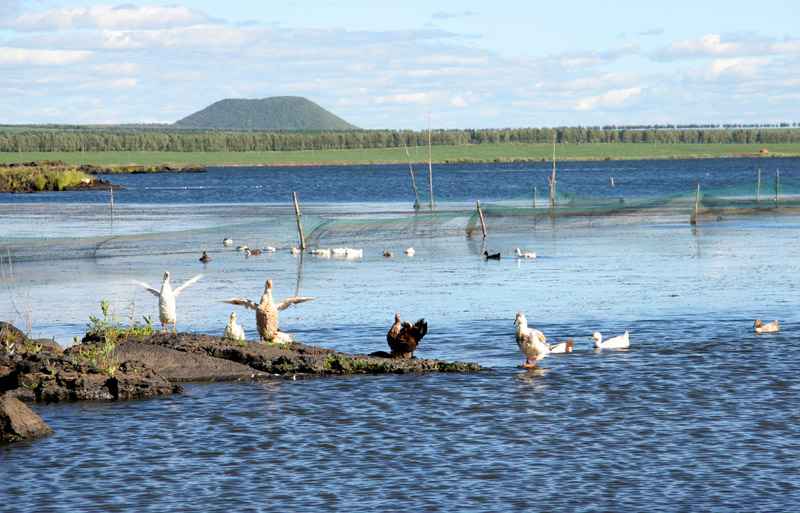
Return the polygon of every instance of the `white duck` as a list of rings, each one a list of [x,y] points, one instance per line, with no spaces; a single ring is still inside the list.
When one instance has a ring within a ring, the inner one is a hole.
[[[330,258],[331,256],[331,249],[326,249],[319,248],[311,250],[311,254],[317,256],[324,258]]]
[[[415,250],[413,247],[409,247],[404,250],[405,255],[411,257],[415,256]]]
[[[264,341],[272,343],[282,343],[291,342],[291,337],[287,334],[279,331],[279,311],[283,310],[294,304],[300,303],[313,300],[313,297],[306,297],[296,296],[287,298],[277,304],[273,303],[272,292],[272,282],[269,278],[266,282],[264,291],[258,303],[247,299],[239,298],[233,298],[224,302],[245,307],[256,311],[256,322],[260,337]]]
[[[629,336],[629,332],[626,330],[623,335],[610,338],[604,341],[601,332],[594,332],[592,337],[594,340],[594,347],[598,349],[626,349],[630,347]]]
[[[290,249],[290,253],[293,255],[298,255],[301,253],[300,249],[294,246],[293,245]]]
[[[536,367],[536,362],[542,359],[550,353],[550,346],[547,344],[545,335],[541,331],[528,327],[527,320],[523,312],[519,311],[516,315],[515,322],[517,343],[522,353],[526,356],[526,360],[522,366],[526,368],[532,368]]]
[[[754,329],[757,334],[780,332],[780,328],[779,321],[775,320],[771,322],[765,323],[757,318],[754,323]]]
[[[523,252],[518,246],[515,250],[515,253],[518,258],[531,259],[536,259],[538,255],[534,252],[529,252],[527,251]]]
[[[345,257],[347,253],[348,249],[349,248],[332,248],[331,250],[332,256],[337,257]]]
[[[265,251],[269,253],[275,253],[277,250],[277,248],[273,246],[268,246],[264,248],[264,252]]]
[[[237,317],[235,312],[231,312],[229,319],[224,332],[223,338],[230,340],[239,341],[245,341],[246,339],[244,330],[242,326],[237,323]]]
[[[344,248],[346,249],[345,258],[350,259],[359,259],[363,258],[363,249]]]
[[[180,286],[173,290],[170,283],[170,272],[164,272],[161,289],[157,290],[142,282],[134,281],[134,283],[143,287],[149,292],[159,298],[159,318],[162,325],[162,329],[166,331],[169,324],[173,324],[173,332],[177,332],[176,327],[176,298],[187,288],[198,281],[204,275],[200,274],[193,277]]]
[[[569,339],[564,342],[549,345],[550,354],[561,354],[572,353],[574,349],[574,343],[572,339]]]
[[[227,237],[223,239],[223,245],[227,247],[231,246],[233,244],[233,240],[231,238]]]

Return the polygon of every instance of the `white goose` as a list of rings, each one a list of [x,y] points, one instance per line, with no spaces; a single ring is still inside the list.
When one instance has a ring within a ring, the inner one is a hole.
[[[233,240],[231,238],[227,237],[223,239],[223,245],[227,247],[231,246],[233,244]]]
[[[411,257],[415,256],[415,250],[413,247],[409,247],[404,250],[405,255]]]
[[[311,254],[319,257],[326,258],[330,258],[331,256],[331,249],[326,249],[319,248],[311,250]]]
[[[626,330],[623,335],[610,338],[604,341],[601,332],[594,332],[592,337],[594,340],[594,347],[598,349],[626,349],[630,347],[629,332]]]
[[[331,250],[332,256],[337,257],[345,257],[347,253],[348,249],[349,248],[332,248]]]
[[[526,358],[523,367],[528,368],[532,368],[536,367],[536,362],[542,359],[551,352],[550,347],[546,341],[546,337],[541,331],[528,327],[527,320],[523,312],[519,311],[516,315],[515,322],[517,343],[521,351]]]
[[[518,246],[515,250],[515,254],[518,258],[531,259],[536,259],[538,255],[534,252],[529,252],[527,251],[523,252]]]
[[[264,291],[258,303],[247,299],[239,298],[234,298],[223,302],[245,307],[254,310],[256,314],[256,322],[260,337],[264,341],[272,343],[282,343],[291,342],[291,337],[287,334],[279,331],[279,311],[283,310],[294,304],[305,302],[316,298],[310,297],[305,297],[297,296],[287,298],[277,304],[273,303],[272,292],[272,282],[269,278],[266,282]]]
[[[243,327],[236,322],[237,318],[235,311],[230,313],[229,319],[224,332],[223,338],[226,339],[236,341],[246,341],[245,333]]]
[[[134,283],[142,287],[155,296],[159,298],[159,317],[163,330],[167,332],[167,325],[173,324],[173,332],[177,332],[176,327],[176,298],[187,288],[198,281],[203,275],[199,274],[187,281],[179,287],[173,290],[170,283],[170,272],[164,272],[161,289],[157,290],[142,282],[134,281]]]
[[[269,253],[275,253],[277,250],[277,248],[273,246],[268,246],[264,248],[264,252],[265,251]]]
[[[346,248],[345,257],[347,259],[359,259],[363,258],[363,249],[360,249]]]

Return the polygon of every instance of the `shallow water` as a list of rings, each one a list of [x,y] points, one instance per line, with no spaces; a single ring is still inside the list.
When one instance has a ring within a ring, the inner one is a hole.
[[[188,386],[185,396],[131,403],[41,405],[35,408],[56,431],[52,438],[0,449],[0,466],[11,479],[0,480],[2,511],[498,511],[502,510],[605,511],[790,511],[799,500],[798,355],[791,349],[800,325],[796,309],[800,217],[761,216],[710,222],[692,230],[686,221],[552,226],[525,233],[491,233],[487,248],[508,254],[517,246],[537,251],[539,260],[482,262],[480,242],[456,235],[395,241],[364,240],[365,259],[353,262],[293,257],[285,251],[250,259],[215,245],[209,266],[198,264],[194,247],[153,246],[152,239],[133,239],[98,258],[51,261],[21,259],[15,263],[16,282],[0,298],[0,316],[14,318],[13,303],[52,306],[34,313],[34,334],[66,342],[80,333],[101,298],[108,298],[123,320],[133,304],[136,316],[156,313],[155,299],[130,284],[131,278],[155,282],[165,268],[180,282],[201,270],[206,276],[179,298],[179,328],[220,334],[231,307],[219,301],[236,294],[257,298],[266,277],[274,278],[278,296],[302,293],[319,299],[282,312],[282,326],[303,341],[357,353],[382,349],[394,310],[409,318],[426,317],[431,327],[418,356],[477,361],[491,369],[477,375],[387,376]],[[269,216],[269,208],[246,205],[216,207],[205,216],[174,196],[170,207],[120,203],[127,212],[114,228],[133,235],[170,223],[168,230],[194,228],[191,237],[218,242],[215,227]],[[5,235],[24,236],[20,221],[35,212],[64,224],[47,228],[57,237],[68,224],[78,238],[107,229],[91,205],[52,203],[34,205],[28,197],[0,206]],[[514,312],[524,309],[531,323],[555,339],[576,338],[576,354],[546,358],[538,371],[522,371],[513,335]],[[589,337],[594,329],[612,335],[631,330],[632,350],[593,352]],[[680,163],[684,179],[728,166],[746,173],[741,160]],[[375,209],[374,197],[353,195],[344,206],[322,196],[315,209]],[[783,332],[773,336],[752,335],[752,320],[781,318]],[[635,173],[668,181],[671,163],[634,164]],[[416,257],[382,258],[386,245],[399,253],[408,244],[418,249]],[[785,160],[781,172],[790,175],[800,168],[797,160]],[[578,172],[590,177],[599,164],[574,164]],[[240,311],[247,333],[254,334],[254,319]],[[467,182],[491,180],[460,169]],[[182,175],[187,187],[207,175]],[[390,210],[408,207],[390,202],[379,207]]]

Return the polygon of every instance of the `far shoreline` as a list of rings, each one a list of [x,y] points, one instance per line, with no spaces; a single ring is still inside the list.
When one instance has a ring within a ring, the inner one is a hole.
[[[15,162],[60,161],[69,165],[92,167],[91,174],[108,174],[132,172],[202,172],[201,167],[335,167],[365,165],[412,165],[417,168],[428,165],[428,147],[412,147],[408,157],[403,148],[382,148],[339,150],[312,150],[269,152],[144,152],[111,151],[107,152],[48,152],[0,153],[0,165]],[[800,158],[800,144],[691,144],[598,143],[594,144],[556,144],[556,162],[587,162],[653,160],[688,160],[753,158],[768,161],[773,158]],[[553,145],[539,144],[505,143],[452,146],[435,146],[431,148],[433,165],[483,164],[522,164],[553,163]]]

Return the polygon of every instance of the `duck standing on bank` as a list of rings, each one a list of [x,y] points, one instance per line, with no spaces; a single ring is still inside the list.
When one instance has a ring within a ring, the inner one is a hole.
[[[155,296],[159,298],[159,318],[162,325],[162,330],[166,332],[169,324],[173,325],[173,332],[177,333],[176,324],[176,298],[187,288],[198,281],[204,275],[200,274],[193,277],[180,286],[173,290],[170,283],[170,274],[168,271],[164,273],[161,289],[157,290],[142,282],[134,281],[134,283],[142,287]]]
[[[279,312],[287,308],[291,305],[313,300],[313,297],[297,296],[286,298],[276,305],[273,301],[272,294],[272,279],[266,280],[265,289],[258,303],[247,299],[239,298],[234,298],[223,302],[245,307],[254,310],[256,314],[256,321],[257,327],[261,340],[270,343],[284,343],[291,342],[291,336],[285,333],[279,331]]]
[[[754,323],[754,329],[757,334],[780,332],[780,327],[778,319],[768,323],[765,323],[758,318]]]
[[[246,339],[244,330],[242,326],[237,323],[237,317],[235,312],[231,312],[231,313],[222,338],[235,341],[245,341]]]
[[[546,341],[546,337],[541,331],[528,327],[527,320],[523,312],[519,311],[516,315],[515,321],[516,331],[516,340],[520,350],[526,358],[522,366],[526,368],[535,368],[538,361],[550,354],[551,350]]]
[[[605,340],[604,341],[601,332],[594,332],[592,337],[594,340],[594,347],[597,349],[626,349],[630,348],[629,333],[626,329],[623,335],[618,336]]]
[[[421,340],[427,333],[428,327],[425,319],[420,319],[413,325],[408,322],[401,322],[400,314],[395,312],[395,321],[387,333],[387,341],[390,348],[392,357],[408,359],[413,358],[413,353],[417,348]]]

